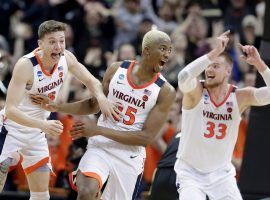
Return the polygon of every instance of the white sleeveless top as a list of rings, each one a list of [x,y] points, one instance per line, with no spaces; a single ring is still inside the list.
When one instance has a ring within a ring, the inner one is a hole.
[[[66,77],[68,72],[68,68],[65,56],[61,56],[61,57],[57,65],[54,66],[51,73],[47,72],[45,70],[37,53],[37,49],[32,52],[28,54],[23,56],[25,58],[29,58],[33,65],[33,71],[34,77],[32,86],[28,86],[25,90],[24,96],[19,104],[18,108],[26,114],[32,117],[39,119],[45,119],[49,116],[50,112],[44,110],[39,107],[32,104],[29,98],[29,94],[39,94],[47,96],[54,101],[57,97],[60,89]],[[6,118],[4,119],[5,125],[15,128],[21,131],[27,132],[31,131],[38,130],[38,129],[23,126]],[[5,108],[1,112],[5,117]]]
[[[202,97],[199,103],[191,110],[182,109],[182,135],[177,153],[177,157],[184,161],[199,171],[207,173],[218,169],[225,166],[231,162],[233,151],[237,138],[239,125],[241,118],[235,93],[236,87],[229,85],[229,90],[224,100],[217,105],[212,99],[206,88],[204,88]]]
[[[103,116],[101,115],[98,120],[98,126],[106,127],[112,129],[123,131],[141,131],[148,115],[151,110],[155,105],[161,88],[166,81],[163,76],[159,73],[155,76],[151,82],[138,86],[134,85],[131,81],[130,77],[132,69],[135,65],[135,61],[124,61],[114,74],[110,82],[109,87],[108,99],[114,102],[118,102],[123,106],[120,106],[121,112],[123,114],[123,118],[119,121],[115,123],[110,120],[103,121]],[[122,144],[102,136],[96,136],[89,139],[89,143],[98,146],[102,148],[111,147],[110,152],[113,148],[115,151],[120,150],[125,150],[133,152],[145,152],[144,147],[127,145]]]

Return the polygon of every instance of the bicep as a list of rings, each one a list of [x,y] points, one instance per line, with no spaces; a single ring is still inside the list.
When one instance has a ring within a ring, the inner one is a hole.
[[[74,55],[70,52],[66,51],[66,58],[69,71],[73,74],[75,78],[82,82],[84,84],[86,84],[89,80],[90,78],[90,81],[98,81],[87,69],[86,67],[79,62],[78,61]]]
[[[17,106],[21,100],[24,94],[25,90],[26,84],[30,81],[33,74],[31,64],[30,66],[20,61],[15,65],[14,70],[12,76],[7,92],[7,97],[6,104],[7,106],[11,106],[12,105]]]
[[[169,91],[166,91],[162,93],[160,98],[157,103],[154,107],[150,112],[148,116],[144,125],[144,129],[143,129],[148,135],[149,133],[152,140],[156,135],[157,135],[164,124],[166,122],[171,106],[173,103],[175,99],[176,93],[175,95],[175,91],[170,89]]]
[[[113,63],[112,65],[108,67],[103,77],[102,83],[103,89],[104,94],[107,96],[109,91],[109,86],[111,79],[117,70],[118,68],[121,64],[120,62],[116,62],[118,63]]]

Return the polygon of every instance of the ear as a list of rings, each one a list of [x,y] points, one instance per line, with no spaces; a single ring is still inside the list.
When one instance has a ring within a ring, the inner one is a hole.
[[[38,45],[41,49],[43,41],[40,39],[38,41]]]
[[[150,55],[149,48],[146,46],[143,50],[143,52],[142,50],[143,55],[147,56]]]

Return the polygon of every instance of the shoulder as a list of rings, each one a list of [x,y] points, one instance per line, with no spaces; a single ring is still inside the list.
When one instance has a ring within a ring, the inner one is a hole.
[[[67,50],[65,50],[64,53],[64,55],[66,59],[67,64],[70,66],[71,64],[71,66],[78,62],[78,61],[74,54],[71,52]]]
[[[238,104],[240,111],[241,112],[247,108],[247,107],[251,105],[254,98],[254,89],[256,88],[252,87],[244,87],[246,88],[237,89],[236,92],[236,96]]]
[[[29,73],[29,71],[33,71],[33,67],[34,67],[30,59],[25,57],[22,57],[16,62],[13,73],[16,73],[16,71],[25,72]]]
[[[176,96],[176,92],[173,86],[167,82],[165,82],[161,88],[160,91],[158,98],[158,104],[160,104],[164,105],[165,108],[170,106],[174,101]]]
[[[122,61],[120,62],[115,62],[110,65],[107,69],[105,75],[107,77],[111,77],[116,73],[117,69],[121,66],[123,62]]]

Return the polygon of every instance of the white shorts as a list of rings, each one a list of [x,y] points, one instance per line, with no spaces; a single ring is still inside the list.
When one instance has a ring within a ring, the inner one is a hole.
[[[39,131],[29,133],[21,132],[9,126],[3,125],[5,126],[1,126],[0,139],[0,163],[4,160],[9,157],[14,159],[12,165],[16,164],[18,162],[18,158],[22,157],[22,166],[26,174],[26,175],[34,171],[38,168],[46,164],[51,170],[47,140],[44,133],[38,132]]]
[[[106,186],[102,194],[102,200],[118,200],[123,199],[128,200],[134,199],[135,194],[136,196],[135,186],[138,180],[140,180],[143,170],[145,157],[140,155],[133,156],[128,153],[124,151],[119,155],[114,154],[109,152],[109,148],[108,151],[93,145],[88,145],[88,148],[81,160],[78,169],[85,175],[97,179],[101,188],[103,184],[107,181]]]
[[[224,167],[213,172],[209,173],[204,173],[200,172],[188,164],[183,160],[177,159],[175,166],[175,170],[177,175],[176,184],[178,186],[178,190],[181,200],[187,200],[180,195],[185,193],[185,190],[196,191],[191,189],[194,188],[198,189],[200,194],[204,194],[208,196],[210,200],[242,200],[242,198],[236,182],[235,175],[235,169],[231,163]]]

